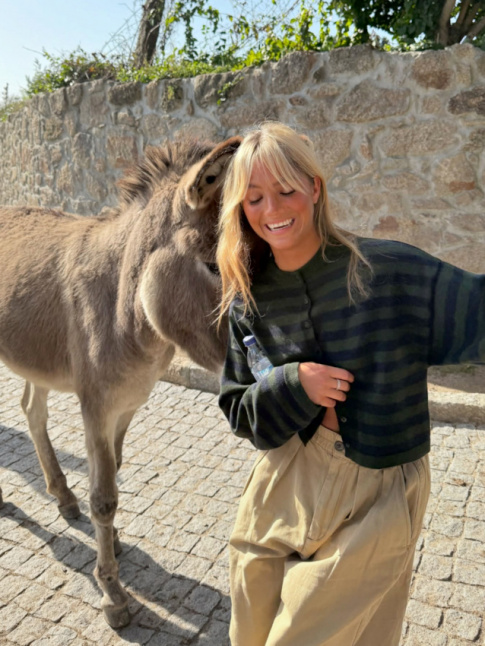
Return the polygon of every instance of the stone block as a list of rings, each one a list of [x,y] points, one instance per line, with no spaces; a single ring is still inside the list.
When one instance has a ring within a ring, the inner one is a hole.
[[[444,195],[461,191],[469,191],[475,189],[477,180],[475,171],[464,153],[460,153],[454,156],[443,159],[435,166],[433,173],[433,178],[435,185],[436,194],[440,195]]]
[[[382,181],[386,189],[393,191],[405,191],[414,195],[425,193],[429,190],[430,186],[426,180],[412,173],[406,172],[404,173],[399,173],[384,176]]]
[[[165,112],[171,112],[181,108],[184,103],[184,81],[181,79],[176,79],[172,80],[165,80],[161,85],[160,105]]]
[[[447,610],[445,613],[444,628],[448,634],[471,641],[475,641],[477,638],[480,632],[482,624],[482,619],[475,615],[457,610]]]
[[[379,55],[370,46],[364,45],[334,49],[329,52],[328,61],[328,75],[334,74],[349,73],[356,75],[362,74],[370,71],[379,63]]]
[[[451,54],[447,51],[434,51],[430,50],[422,53],[416,59],[412,68],[412,77],[421,87],[442,90],[449,88],[453,81],[454,74]]]
[[[410,625],[409,628],[405,643],[406,646],[447,646],[447,638],[446,634],[435,630],[431,630],[422,626]]]
[[[320,132],[314,134],[313,141],[316,151],[320,159],[327,180],[333,175],[335,168],[350,156],[353,137],[353,133],[350,129],[338,128],[329,128]]]
[[[110,135],[107,139],[107,147],[106,151],[108,160],[111,166],[115,168],[123,168],[129,166],[137,159],[138,154],[136,138],[132,136],[126,136]]]
[[[213,610],[218,604],[220,602],[221,596],[216,590],[213,590],[205,586],[197,586],[185,600],[184,605],[191,610],[209,616]]]
[[[470,113],[474,113],[482,116],[485,115],[485,86],[479,86],[472,89],[461,92],[450,99],[448,103],[448,109],[451,114],[460,115]]]
[[[69,105],[76,106],[80,104],[82,99],[83,93],[83,84],[76,84],[71,86],[66,89],[66,95]]]
[[[62,116],[67,109],[67,105],[66,88],[61,88],[50,94],[49,98],[51,110],[52,113],[58,116]]]
[[[85,176],[86,182],[86,186],[87,190],[92,197],[98,201],[103,202],[106,198],[108,193],[105,181],[101,181],[98,177],[88,171]]]
[[[303,127],[311,131],[329,127],[333,121],[332,114],[332,101],[322,100],[318,102],[312,102],[310,105],[302,107],[295,107],[289,111],[289,116],[293,118],[299,126]]]
[[[63,126],[63,122],[60,118],[53,117],[45,120],[44,133],[45,140],[49,141],[53,141],[57,139],[62,135],[64,127]]]
[[[432,629],[436,629],[440,625],[442,617],[442,610],[415,600],[411,599],[408,604],[406,614],[408,621]]]
[[[336,83],[329,83],[331,82],[318,85],[314,87],[310,87],[307,91],[308,95],[314,100],[319,100],[323,98],[330,97],[335,97],[339,95],[343,92],[345,88],[341,85]]]
[[[73,196],[75,192],[74,189],[74,177],[71,168],[69,164],[64,164],[59,170],[57,174],[56,188],[59,192],[64,193],[70,196]]]
[[[322,63],[322,65],[315,70],[313,74],[313,81],[316,83],[321,83],[327,79],[327,73],[325,63],[325,59]],[[325,57],[328,58],[328,55]],[[321,55],[319,58],[321,59]]]
[[[453,580],[455,581],[472,585],[482,585],[485,580],[485,564],[475,563],[456,558],[455,563]]]
[[[70,137],[74,137],[77,133],[79,128],[78,123],[78,116],[77,112],[72,111],[68,112],[64,115],[64,123],[67,131]]]
[[[132,112],[129,108],[124,108],[115,114],[115,122],[120,125],[125,126],[132,128],[136,126],[136,119]]]
[[[398,157],[410,155],[432,155],[439,151],[443,151],[457,144],[458,142],[458,130],[455,122],[434,119],[424,121],[411,125],[403,125],[391,129],[381,136],[380,146],[384,154],[394,157]]]
[[[86,169],[91,165],[92,157],[92,138],[91,134],[84,132],[80,132],[74,136],[72,144],[72,151],[73,161]]]
[[[366,79],[338,100],[336,117],[337,121],[350,122],[366,122],[406,113],[409,107],[410,99],[410,89],[397,90],[384,88],[379,87]]]
[[[448,50],[452,55],[454,59],[465,62],[472,63],[480,52],[478,48],[469,43],[458,43],[448,48]]]
[[[167,137],[168,135],[167,121],[160,115],[156,113],[151,113],[144,116],[141,121],[141,130],[147,143],[151,144],[159,142],[161,138]]]
[[[229,73],[208,74],[199,76],[193,79],[194,97],[196,102],[201,108],[206,108],[211,105],[215,105],[223,99],[240,97],[244,94],[247,88],[247,80],[245,76],[238,72],[227,72]]]
[[[33,106],[35,110],[39,112],[42,116],[47,118],[51,116],[51,111],[49,99],[50,94],[46,92],[47,93],[40,94],[35,96]]]
[[[423,113],[428,114],[433,114],[437,115],[444,111],[443,102],[439,96],[424,96],[421,104]]]
[[[164,81],[159,80],[155,80],[145,85],[145,94],[147,105],[151,110],[156,110],[159,106],[160,87]]]
[[[310,71],[315,60],[315,54],[312,52],[301,52],[295,51],[283,57],[275,64],[272,67],[270,86],[269,90],[271,95],[284,94],[290,94],[299,91],[307,79]]]
[[[114,105],[118,106],[131,105],[138,101],[140,101],[142,97],[142,87],[141,83],[135,82],[130,82],[128,83],[118,83],[114,84],[109,88],[107,93],[108,101]]]
[[[247,100],[234,105],[223,104],[219,108],[218,114],[222,127],[229,129],[233,128],[239,133],[242,127],[256,124],[266,120],[277,120],[281,118],[284,112],[284,107],[282,102],[277,100],[272,100],[256,102],[252,102]]]
[[[8,634],[13,631],[16,626],[22,621],[27,614],[26,611],[18,607],[13,604],[11,604],[0,608],[0,623],[1,629],[4,633]]]
[[[451,579],[453,564],[452,558],[427,554],[424,554],[418,570],[420,574],[428,576],[432,578],[446,581]]]
[[[475,586],[455,583],[453,586],[453,594],[450,600],[449,605],[454,608],[465,611],[475,612],[481,608],[485,608],[485,588],[481,586]]]
[[[270,67],[265,64],[260,67],[248,71],[248,93],[253,95],[257,100],[266,100],[268,93],[268,87],[269,83],[268,80],[270,72],[269,73]]]

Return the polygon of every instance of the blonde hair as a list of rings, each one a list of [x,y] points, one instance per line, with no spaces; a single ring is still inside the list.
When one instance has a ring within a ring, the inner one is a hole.
[[[331,218],[325,181],[312,144],[308,138],[298,134],[293,129],[279,122],[266,122],[248,132],[229,164],[223,190],[222,206],[219,224],[219,241],[217,251],[217,261],[222,281],[222,296],[219,315],[219,324],[236,295],[242,298],[246,312],[256,306],[251,291],[252,276],[257,273],[261,257],[269,252],[269,245],[258,237],[251,228],[242,210],[242,202],[247,192],[254,163],[259,163],[267,169],[269,173],[294,190],[308,192],[308,185],[304,179],[318,177],[321,182],[321,189],[315,208],[315,224],[322,242],[322,255],[324,259],[327,245],[345,245],[351,252],[347,281],[350,302],[354,301],[354,292],[366,296],[366,289],[360,271],[360,262],[370,268],[369,263],[360,252],[352,234],[336,226]]]

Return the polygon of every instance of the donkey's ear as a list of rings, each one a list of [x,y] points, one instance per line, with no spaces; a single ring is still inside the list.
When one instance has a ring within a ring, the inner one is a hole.
[[[201,208],[208,205],[216,192],[221,186],[224,180],[227,165],[242,141],[242,137],[235,136],[216,146],[213,151],[209,154],[189,171],[185,190],[186,202],[193,209]]]

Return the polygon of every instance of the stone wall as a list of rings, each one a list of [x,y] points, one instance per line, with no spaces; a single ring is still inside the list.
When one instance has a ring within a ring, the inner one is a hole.
[[[407,241],[472,271],[485,272],[485,153],[485,53],[469,45],[458,45],[446,50],[399,54],[357,47],[322,53],[294,53],[277,62],[240,73],[205,75],[193,79],[155,81],[146,85],[96,81],[34,98],[24,109],[0,125],[0,203],[53,205],[79,214],[95,213],[116,203],[116,178],[147,146],[188,134],[217,140],[242,131],[246,127],[265,118],[282,120],[312,137],[324,167],[336,218],[342,225],[357,233]]]

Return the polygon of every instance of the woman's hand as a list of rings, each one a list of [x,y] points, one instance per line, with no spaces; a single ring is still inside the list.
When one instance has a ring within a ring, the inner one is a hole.
[[[350,385],[354,380],[353,374],[344,369],[311,362],[299,363],[298,372],[300,381],[306,393],[311,401],[315,404],[329,408],[335,407],[337,401],[346,401],[346,394],[350,389]]]

